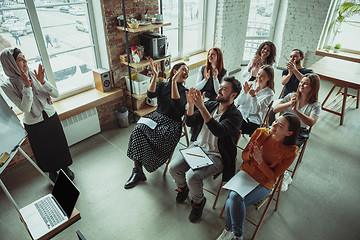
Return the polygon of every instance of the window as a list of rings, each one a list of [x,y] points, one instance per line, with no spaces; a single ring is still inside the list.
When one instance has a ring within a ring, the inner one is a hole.
[[[243,63],[249,61],[255,54],[258,47],[262,42],[267,41],[272,41],[273,37],[274,30],[274,26],[276,19],[278,8],[278,1],[274,0],[251,0],[247,28],[243,59]]]
[[[173,59],[200,52],[205,50],[204,43],[205,33],[205,18],[206,14],[205,11],[206,7],[205,5],[206,1],[202,0],[170,0],[168,1],[163,1],[163,14],[165,22],[170,22],[171,26],[164,28],[164,34],[167,36],[169,44],[169,51]]]
[[[95,55],[94,35],[91,30],[90,19],[92,16],[89,10],[89,0],[58,0],[46,1],[40,0],[12,1],[8,0],[11,5],[0,5],[1,36],[7,43],[7,47],[17,47],[21,49],[28,61],[30,69],[37,69],[38,64],[41,62],[45,68],[47,79],[56,86],[61,95],[67,95],[75,91],[93,87],[93,78],[91,70],[98,67]]]
[[[350,0],[333,0],[329,9],[328,16],[326,21],[321,39],[320,38],[319,49],[324,49],[328,51],[332,51],[337,48],[341,48],[342,51],[345,51],[360,54],[360,33],[359,29],[360,25],[360,1],[358,0],[348,1]],[[339,12],[341,12],[342,17],[339,17]]]

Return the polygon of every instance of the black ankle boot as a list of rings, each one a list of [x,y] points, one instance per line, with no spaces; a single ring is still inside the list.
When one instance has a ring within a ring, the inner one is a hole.
[[[128,180],[125,184],[124,188],[127,189],[133,188],[134,187],[141,181],[145,181],[147,180],[146,177],[141,168],[137,167],[134,167],[133,170],[132,174]]]
[[[75,177],[75,174],[68,168],[70,167],[65,167],[67,168],[63,168],[63,170],[68,177],[73,181]]]
[[[49,177],[52,182],[55,183],[56,180],[58,176],[57,172],[56,171],[54,172],[49,172]]]

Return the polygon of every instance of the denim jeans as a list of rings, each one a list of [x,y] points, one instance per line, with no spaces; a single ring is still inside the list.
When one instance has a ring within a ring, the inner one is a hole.
[[[234,239],[242,239],[243,235],[243,229],[246,213],[246,206],[254,204],[264,199],[271,191],[271,189],[266,188],[260,184],[243,198],[238,194],[234,191],[231,191],[228,199],[226,202],[226,208],[225,206],[226,214],[226,228],[233,231]]]

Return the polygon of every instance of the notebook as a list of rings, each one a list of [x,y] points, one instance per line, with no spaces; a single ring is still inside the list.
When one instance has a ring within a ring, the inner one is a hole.
[[[74,184],[62,170],[60,170],[58,177],[51,193],[37,200],[21,209],[20,210],[23,219],[26,224],[29,231],[33,239],[37,239],[48,233],[59,226],[66,222],[70,217],[73,211],[76,202],[80,193],[76,186]]]
[[[194,147],[182,149],[179,150],[183,156],[185,160],[188,164],[193,170],[201,168],[207,166],[213,165],[213,163],[212,161],[206,154],[202,149],[203,148],[196,146],[198,147]]]

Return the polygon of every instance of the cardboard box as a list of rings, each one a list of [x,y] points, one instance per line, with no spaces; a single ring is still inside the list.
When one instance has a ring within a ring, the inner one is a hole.
[[[146,97],[139,99],[134,98],[134,106],[135,110],[138,110],[142,108],[146,105]],[[131,100],[130,96],[127,96],[127,105],[129,108],[130,110],[131,108]]]

